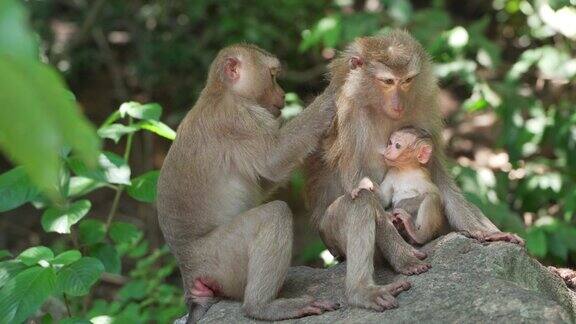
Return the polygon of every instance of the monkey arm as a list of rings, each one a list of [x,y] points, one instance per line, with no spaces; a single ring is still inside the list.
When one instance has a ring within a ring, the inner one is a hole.
[[[380,186],[380,190],[378,190],[378,195],[382,203],[382,207],[387,207],[391,202],[392,201],[393,189],[392,181],[390,176],[385,176],[384,180]]]
[[[498,228],[481,212],[479,208],[466,200],[461,191],[449,174],[445,166],[442,162],[445,158],[437,156],[432,159],[430,164],[430,168],[433,181],[437,186],[443,198],[445,215],[451,228],[461,231],[466,231],[471,233],[478,232],[486,232],[490,233],[499,232]]]
[[[266,177],[272,181],[279,182],[287,178],[292,170],[300,163],[311,153],[315,150],[321,137],[330,125],[334,117],[335,111],[335,103],[327,98],[332,98],[334,97],[324,94],[315,99],[304,111],[280,128],[279,134],[273,141],[272,145],[272,150],[268,155],[266,162]]]

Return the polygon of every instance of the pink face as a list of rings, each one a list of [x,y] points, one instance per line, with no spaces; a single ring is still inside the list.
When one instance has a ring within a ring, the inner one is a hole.
[[[407,166],[425,164],[429,161],[433,147],[427,144],[420,144],[415,147],[414,144],[418,138],[415,135],[403,132],[395,132],[391,135],[383,154],[387,165],[392,166]]]
[[[415,159],[409,151],[409,147],[415,142],[416,136],[411,134],[399,132],[394,132],[390,137],[384,152],[384,157],[388,165],[395,165],[399,163],[403,163],[410,162],[409,160]]]

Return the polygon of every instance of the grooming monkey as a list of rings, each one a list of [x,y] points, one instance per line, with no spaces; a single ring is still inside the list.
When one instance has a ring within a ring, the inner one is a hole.
[[[242,309],[247,316],[262,320],[280,320],[318,314],[336,309],[337,304],[308,297],[288,299],[275,299],[283,283],[291,259],[292,237],[292,214],[287,204],[281,201],[261,203],[275,187],[289,177],[290,173],[317,145],[322,132],[326,130],[333,119],[335,107],[318,100],[281,128],[277,119],[284,104],[284,93],[275,80],[281,68],[278,59],[269,53],[253,45],[242,44],[228,47],[220,51],[210,67],[207,83],[198,100],[179,126],[176,138],[167,155],[160,173],[157,198],[159,222],[166,241],[177,260],[182,274],[185,293],[190,309],[188,322],[197,321],[219,297],[243,300]]]
[[[503,240],[518,243],[523,241],[513,234],[503,233],[483,215],[478,208],[466,201],[444,166],[445,159],[440,138],[443,125],[438,105],[438,89],[429,58],[422,46],[407,32],[396,30],[382,36],[359,38],[350,45],[343,54],[329,65],[331,80],[328,91],[321,95],[326,102],[334,101],[337,107],[336,119],[323,139],[318,150],[307,159],[308,180],[307,185],[307,201],[312,210],[312,221],[328,248],[335,256],[347,258],[346,290],[349,302],[357,306],[381,310],[396,306],[396,302],[384,287],[375,285],[373,278],[374,261],[379,262],[386,259],[396,271],[406,274],[415,274],[427,271],[430,265],[418,259],[423,256],[404,241],[386,214],[376,193],[364,190],[354,199],[349,195],[362,178],[366,177],[380,183],[386,171],[383,167],[378,147],[387,141],[392,131],[408,125],[423,129],[432,136],[436,153],[428,164],[432,180],[439,189],[444,205],[444,212],[449,224],[453,229],[469,232],[471,236],[481,240]],[[382,303],[382,295],[392,302]]]
[[[447,222],[443,214],[442,200],[438,188],[432,181],[426,166],[433,153],[433,143],[429,134],[422,130],[411,127],[405,127],[393,132],[385,149],[381,152],[388,167],[388,171],[377,192],[381,198],[383,206],[388,206],[392,202],[392,222],[409,243],[422,245],[443,234],[448,232]],[[352,198],[356,197],[361,189],[374,191],[374,186],[370,178],[363,178],[360,182],[358,187],[352,191]]]

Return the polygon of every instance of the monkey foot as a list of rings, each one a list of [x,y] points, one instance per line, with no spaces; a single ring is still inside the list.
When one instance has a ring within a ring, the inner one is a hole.
[[[477,231],[475,232],[463,232],[467,236],[473,238],[481,242],[494,242],[501,241],[508,242],[520,245],[520,246],[524,246],[524,240],[517,235],[512,233],[504,232],[487,233],[485,232]]]
[[[372,309],[380,312],[398,307],[398,302],[394,296],[410,288],[410,283],[406,281],[402,281],[384,286],[371,285],[371,286],[359,288],[349,294],[349,303],[352,305],[364,308]]]
[[[338,303],[325,300],[317,300],[311,299],[311,301],[301,308],[298,313],[298,317],[301,317],[313,315],[319,315],[327,311],[333,311],[338,309],[342,306]]]
[[[427,254],[426,253],[416,249],[413,249],[414,256],[419,259],[422,260],[427,258]]]
[[[566,268],[557,268],[549,265],[548,269],[552,272],[557,275],[564,280],[565,284],[572,290],[576,290],[576,271]]]
[[[406,261],[401,265],[393,265],[396,271],[402,274],[407,275],[417,275],[423,273],[427,271],[432,267],[431,264],[424,262],[417,258],[411,258]]]
[[[193,287],[190,291],[192,300],[199,303],[205,302],[207,300],[216,297],[218,293],[221,289],[217,281],[211,278],[205,277],[201,277],[194,280]]]

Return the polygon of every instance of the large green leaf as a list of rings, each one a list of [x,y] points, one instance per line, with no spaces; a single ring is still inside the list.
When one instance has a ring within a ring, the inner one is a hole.
[[[60,254],[53,259],[52,264],[57,265],[67,265],[74,262],[78,261],[82,256],[79,250],[69,250]]]
[[[18,274],[18,273],[27,268],[25,264],[16,260],[10,260],[8,261],[0,262],[0,288],[4,286],[9,280]]]
[[[43,229],[47,232],[55,232],[63,234],[70,233],[70,227],[82,219],[89,211],[91,207],[91,202],[88,200],[79,200],[64,208],[51,207],[45,210],[42,216],[42,221],[41,221]]]
[[[61,79],[53,68],[38,61],[38,47],[35,36],[27,26],[27,19],[24,8],[20,1],[5,0],[0,2],[0,88],[2,92],[0,99],[0,147],[14,163],[21,164],[29,175],[31,180],[53,200],[61,198],[56,186],[58,178],[59,164],[59,153],[64,146],[68,146],[75,150],[88,165],[95,165],[100,142],[92,126],[81,114]]]
[[[127,189],[128,194],[133,198],[137,200],[142,202],[151,203],[155,201],[156,197],[157,182],[159,175],[159,171],[155,170],[154,171],[150,171],[131,180],[131,185]]]
[[[51,249],[44,246],[37,246],[26,249],[16,258],[25,264],[29,266],[35,265],[41,261],[49,262],[54,258],[54,254]]]
[[[71,296],[82,296],[87,294],[100,277],[104,270],[104,266],[98,259],[90,257],[83,257],[83,258],[64,267],[58,272],[57,279],[60,289],[65,293]]]
[[[19,57],[29,59],[38,59],[38,46],[37,41],[32,32],[28,27],[26,23],[28,18],[26,14],[25,10],[19,1],[11,0],[0,1],[0,54],[7,54],[15,57]]]
[[[35,199],[38,195],[38,191],[36,187],[32,185],[27,174],[22,167],[17,167],[9,171],[0,175],[0,212],[11,210]]]
[[[92,245],[103,241],[105,237],[106,233],[106,229],[104,223],[98,220],[92,219],[85,219],[78,225],[79,231],[79,239],[82,244]]]
[[[156,103],[142,104],[135,102],[128,102],[122,104],[119,109],[121,117],[125,117],[127,115],[138,119],[159,121],[160,117],[162,113],[162,109],[160,105]]]
[[[111,152],[103,152],[98,159],[99,168],[95,170],[89,169],[83,161],[75,157],[68,159],[68,164],[76,175],[92,179],[106,183],[106,182],[114,184],[123,184],[130,185],[130,168],[125,160],[120,156]]]
[[[172,140],[176,139],[176,132],[170,128],[170,127],[163,123],[159,121],[151,120],[147,120],[139,123],[138,124],[141,128],[149,131],[166,138]]]
[[[129,126],[117,123],[112,124],[103,126],[99,128],[97,133],[100,137],[105,138],[112,139],[116,144],[120,140],[122,136],[133,133],[139,130],[141,128],[135,125]]]
[[[101,261],[104,266],[106,272],[117,274],[121,273],[121,262],[120,257],[115,247],[109,244],[99,243],[91,248],[89,252],[90,256],[97,258]]]
[[[36,266],[23,271],[10,280],[0,291],[0,323],[20,323],[34,313],[55,290],[56,284],[56,276],[54,270],[50,267],[45,268]]]
[[[129,245],[135,244],[143,237],[143,233],[134,225],[129,223],[123,222],[112,222],[109,233],[110,237],[115,243],[120,244],[131,244]]]

